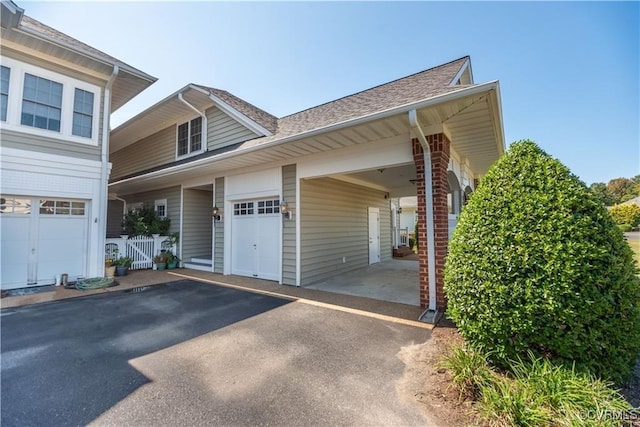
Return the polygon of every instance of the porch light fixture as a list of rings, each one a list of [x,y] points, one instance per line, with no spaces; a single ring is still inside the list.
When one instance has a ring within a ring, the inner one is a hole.
[[[280,205],[280,211],[283,216],[284,219],[291,219],[291,212],[289,209],[288,203],[287,202],[283,200]]]
[[[215,222],[216,221],[220,221],[221,219],[221,217],[219,213],[219,208],[214,206],[212,209],[212,216]]]

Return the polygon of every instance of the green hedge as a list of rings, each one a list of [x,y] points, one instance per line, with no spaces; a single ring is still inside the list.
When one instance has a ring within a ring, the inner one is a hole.
[[[640,349],[640,283],[630,249],[605,207],[565,166],[545,153],[532,141],[515,142],[489,171],[461,214],[450,244],[445,269],[445,291],[449,300],[448,315],[458,326],[463,336],[474,348],[488,352],[493,362],[502,365],[531,351],[538,355],[584,370],[613,381],[619,381],[629,376]]]

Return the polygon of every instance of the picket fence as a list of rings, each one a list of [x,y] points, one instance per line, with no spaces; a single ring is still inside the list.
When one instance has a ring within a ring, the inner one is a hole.
[[[130,269],[135,270],[152,268],[154,256],[161,252],[161,250],[171,250],[175,255],[177,247],[168,243],[169,236],[151,235],[153,236],[131,236],[123,235],[119,238],[106,238],[105,259],[115,259],[122,256],[130,257],[133,260]]]

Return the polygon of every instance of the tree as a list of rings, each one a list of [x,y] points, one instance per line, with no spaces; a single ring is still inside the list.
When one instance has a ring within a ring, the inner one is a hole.
[[[609,181],[607,185],[608,190],[613,194],[614,198],[614,203],[620,203],[635,197],[635,185],[633,181],[627,178],[619,177],[621,178],[615,178]]]
[[[604,206],[570,170],[543,151],[532,141],[515,142],[484,177],[461,214],[450,243],[445,268],[445,291],[449,301],[447,313],[471,347],[489,352],[492,362],[502,366],[519,356],[525,358],[528,351],[559,363],[615,381],[620,381],[630,376],[640,348],[640,283],[630,248]]]
[[[589,188],[591,192],[593,192],[601,201],[605,206],[612,206],[615,202],[615,198],[605,183],[598,182],[591,184]]]

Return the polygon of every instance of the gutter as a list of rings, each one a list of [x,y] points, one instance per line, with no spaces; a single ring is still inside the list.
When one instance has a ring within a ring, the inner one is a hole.
[[[438,314],[436,303],[435,242],[433,204],[432,171],[430,147],[423,132],[417,117],[417,110],[413,109],[408,112],[409,123],[413,132],[417,137],[423,149],[424,163],[424,179],[426,206],[426,227],[428,266],[428,278],[429,300],[428,308],[421,315],[418,319],[430,323],[435,324],[437,320]]]
[[[142,178],[151,178],[165,175],[168,173],[175,173],[212,162],[219,161],[260,150],[284,144],[304,138],[311,137],[331,131],[338,130],[370,121],[390,117],[396,115],[403,114],[413,110],[430,107],[438,104],[497,89],[499,81],[495,80],[489,82],[447,93],[421,101],[404,105],[368,115],[348,120],[286,137],[240,150],[198,160],[184,164],[167,168],[112,183],[111,185],[119,184]]]
[[[158,79],[132,67],[123,63],[116,64],[117,59],[110,60],[81,48],[52,37],[46,35],[32,29],[21,26],[17,29],[22,32],[45,41],[72,51],[110,67],[118,67],[131,74],[149,82],[154,83]]]
[[[110,111],[111,99],[111,89],[120,71],[118,65],[114,65],[112,73],[104,89],[103,110],[101,160],[101,178],[100,182],[99,215],[96,221],[98,224],[99,233],[98,238],[98,250],[101,254],[104,250],[106,239],[106,223],[108,203],[108,174],[109,164],[108,160],[109,132]],[[104,261],[98,265],[98,272],[101,277],[104,273]]]

